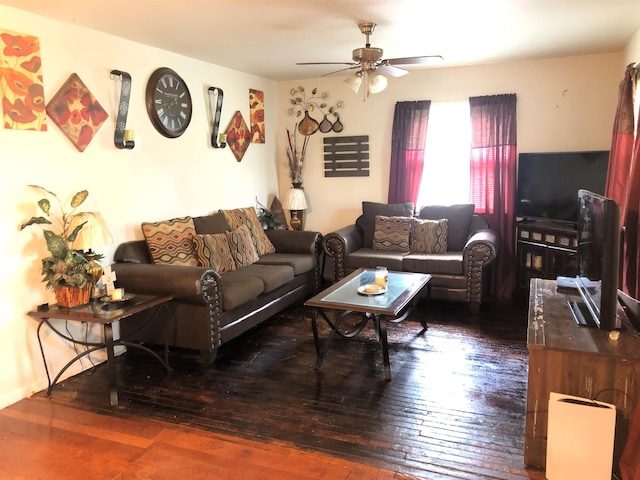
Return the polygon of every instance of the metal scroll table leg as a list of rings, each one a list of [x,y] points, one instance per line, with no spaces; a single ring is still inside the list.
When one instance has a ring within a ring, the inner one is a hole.
[[[385,374],[385,379],[389,382],[391,379],[391,375],[389,353],[388,346],[387,327],[387,323],[386,318],[382,315],[375,315],[374,318],[376,327],[381,345]]]
[[[104,323],[104,332],[105,346],[107,354],[107,359],[110,383],[110,398],[111,406],[115,406],[118,405],[118,395],[116,385],[116,369],[114,349],[113,330],[111,323]]]

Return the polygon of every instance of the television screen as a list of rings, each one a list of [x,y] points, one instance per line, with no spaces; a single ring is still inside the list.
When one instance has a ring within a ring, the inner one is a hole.
[[[611,330],[620,327],[617,315],[618,280],[620,243],[620,216],[618,204],[613,200],[586,190],[578,190],[578,218],[577,227],[578,249],[578,271],[577,286],[583,301],[584,305],[571,307],[586,307],[589,319],[588,324],[593,323],[601,329]]]
[[[531,153],[519,154],[516,216],[528,219],[545,219],[563,222],[574,225],[577,220],[577,206],[576,197],[579,189],[584,189],[599,194],[604,194],[608,164],[609,151],[583,151],[579,152]]]

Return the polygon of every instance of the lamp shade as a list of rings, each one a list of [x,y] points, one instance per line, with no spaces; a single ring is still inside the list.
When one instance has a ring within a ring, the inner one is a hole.
[[[302,189],[295,188],[291,188],[288,193],[283,203],[283,207],[288,210],[306,210],[307,206],[305,195]]]
[[[363,81],[363,76],[362,72],[358,72],[346,78],[344,82],[345,82],[350,89],[354,91],[354,93],[358,93],[360,87]]]
[[[382,92],[386,88],[388,84],[387,78],[383,75],[375,71],[368,72],[368,83],[369,91],[374,94]]]
[[[76,250],[86,250],[111,244],[113,240],[111,235],[102,216],[99,212],[83,212],[72,216],[70,223],[70,233],[78,225],[85,223],[76,236],[75,241],[71,243],[70,248]]]

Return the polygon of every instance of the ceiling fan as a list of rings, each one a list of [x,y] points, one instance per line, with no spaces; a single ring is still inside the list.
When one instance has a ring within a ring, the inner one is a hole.
[[[383,49],[371,46],[369,38],[374,31],[377,25],[371,22],[362,22],[358,26],[366,38],[365,48],[355,48],[352,53],[353,62],[300,62],[295,65],[347,65],[347,67],[323,75],[330,75],[347,70],[358,70],[355,74],[347,78],[345,82],[356,94],[362,84],[366,79],[366,95],[383,91],[387,85],[387,79],[383,74],[393,77],[400,77],[410,72],[396,65],[429,64],[444,60],[441,55],[432,55],[387,59],[383,59]]]

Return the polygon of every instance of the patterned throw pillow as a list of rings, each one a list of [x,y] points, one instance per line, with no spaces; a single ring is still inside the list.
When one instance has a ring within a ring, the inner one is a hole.
[[[227,238],[231,255],[235,262],[236,268],[239,268],[250,265],[258,261],[259,258],[252,240],[250,232],[247,226],[243,225],[225,233]]]
[[[231,254],[227,237],[225,233],[217,234],[198,234],[193,237],[196,256],[200,265],[212,268],[220,274],[235,270],[235,261]]]
[[[163,264],[189,266],[194,266],[198,265],[198,261],[195,255],[193,237],[196,233],[193,221],[191,217],[181,217],[159,222],[146,222],[142,223],[142,228],[147,244],[151,258],[155,264]]]
[[[445,253],[447,249],[448,223],[448,219],[435,220],[413,219],[410,249],[411,253]]]
[[[377,215],[375,218],[375,225],[373,241],[373,249],[380,250],[409,252],[409,243],[412,224],[412,217],[390,217]]]
[[[274,246],[266,235],[262,226],[257,216],[257,213],[254,207],[247,207],[230,210],[219,210],[225,217],[231,229],[244,225],[248,227],[252,241],[259,256],[276,252]]]

